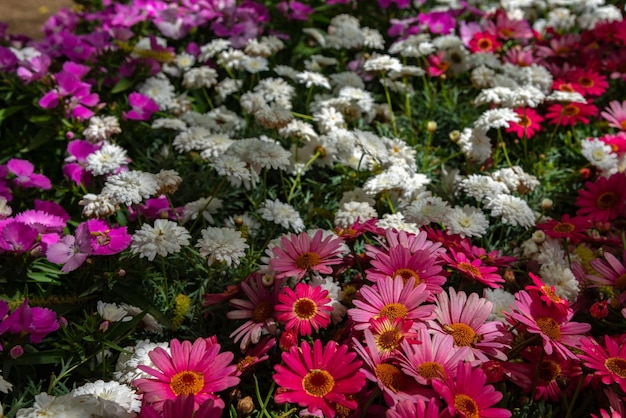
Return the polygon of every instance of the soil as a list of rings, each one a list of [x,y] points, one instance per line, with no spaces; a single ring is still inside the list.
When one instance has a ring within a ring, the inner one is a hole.
[[[64,7],[72,7],[73,3],[71,0],[0,0],[0,21],[4,22],[9,24],[8,32],[14,34],[23,34],[35,39],[42,38],[41,28],[48,17],[59,10]]]

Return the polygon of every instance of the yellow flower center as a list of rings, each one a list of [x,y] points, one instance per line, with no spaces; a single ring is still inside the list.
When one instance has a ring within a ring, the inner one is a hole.
[[[382,384],[393,392],[396,393],[402,389],[404,385],[404,376],[400,370],[393,365],[385,363],[381,363],[376,366],[375,372],[377,377],[381,382]]]
[[[395,278],[399,276],[402,277],[404,283],[406,283],[410,278],[414,278],[415,280],[415,286],[420,283],[420,278],[418,274],[414,271],[410,269],[402,268],[393,272],[392,276],[390,277]]]
[[[379,351],[388,352],[395,350],[399,346],[402,339],[402,335],[398,330],[393,329],[391,330],[387,330],[378,335],[376,342]]]
[[[462,262],[458,264],[458,269],[463,273],[465,273],[473,277],[475,276],[479,277],[483,277],[482,276],[480,269],[474,265],[470,263],[466,262]]]
[[[561,367],[554,361],[550,360],[546,360],[542,362],[539,371],[539,376],[543,381],[548,382],[553,382],[558,378],[561,373]]]
[[[543,287],[542,285],[542,290],[546,295],[551,300],[556,303],[561,303],[562,299],[551,289],[553,288],[544,285]]]
[[[264,322],[273,316],[274,310],[274,304],[270,301],[262,301],[255,306],[253,310],[251,319],[255,322],[259,323]]]
[[[298,319],[303,320],[308,320],[314,317],[317,312],[317,306],[314,301],[308,298],[300,298],[294,303],[293,307],[293,311]]]
[[[302,382],[303,388],[308,395],[316,397],[322,397],[331,392],[335,384],[335,381],[331,374],[324,370],[315,369],[307,373]]]
[[[438,378],[445,378],[446,376],[445,370],[441,364],[434,362],[423,362],[417,369],[418,373],[423,377],[427,379]]]
[[[254,363],[254,361],[258,358],[255,356],[246,356],[246,357],[240,360],[237,364],[237,370],[238,372],[242,372],[250,365]]]
[[[491,40],[487,38],[481,38],[477,43],[478,48],[482,51],[491,51],[493,44]]]
[[[613,192],[606,192],[599,195],[596,201],[596,204],[599,209],[612,209],[617,207],[619,200],[617,194]]]
[[[626,290],[626,273],[625,273],[616,278],[614,284],[614,288],[620,291],[622,291]]]
[[[573,224],[569,223],[558,223],[553,227],[553,231],[554,231],[558,233],[569,233],[575,230],[575,226]]]
[[[194,395],[199,393],[204,388],[204,374],[192,371],[182,371],[173,376],[170,382],[170,389],[177,395]]]
[[[606,360],[605,363],[606,368],[611,372],[617,375],[621,378],[626,378],[626,359],[619,357],[611,357]]]
[[[561,334],[560,326],[553,318],[549,317],[541,317],[536,320],[537,325],[541,331],[543,333],[551,339],[554,340],[560,340]]]
[[[408,310],[404,304],[398,303],[389,303],[382,308],[380,312],[379,316],[384,316],[392,321],[396,319],[401,318],[401,319],[406,318],[408,314]]]
[[[300,269],[307,270],[317,265],[321,262],[321,257],[317,253],[313,252],[305,252],[297,257],[295,261],[295,265]]]
[[[452,335],[454,340],[454,344],[458,346],[470,346],[475,343],[478,337],[475,331],[468,325],[464,323],[455,323],[448,325],[444,326],[444,329],[447,333]]]
[[[470,418],[480,418],[479,409],[477,403],[470,397],[464,394],[457,394],[454,398],[454,405],[455,409],[461,413],[463,417]]]
[[[564,106],[561,112],[562,115],[570,117],[576,116],[580,111],[580,109],[576,106],[571,104],[567,104],[569,105]]]

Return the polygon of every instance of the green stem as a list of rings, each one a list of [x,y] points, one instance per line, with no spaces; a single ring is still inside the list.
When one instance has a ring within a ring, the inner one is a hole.
[[[316,151],[316,152],[311,158],[305,165],[302,169],[297,171],[296,177],[290,190],[289,194],[287,198],[287,203],[290,204],[291,200],[292,199],[296,189],[296,186],[300,183],[301,173],[307,170],[316,159],[321,155],[321,151]]]
[[[393,111],[389,90],[386,83],[382,83],[384,88],[386,100],[388,105],[393,132],[396,137],[398,136],[397,129],[395,121],[395,117]],[[383,71],[382,77],[384,80],[384,73]]]
[[[580,392],[581,388],[586,376],[585,377],[586,373],[583,373],[578,382],[577,386],[569,404],[567,409],[566,418],[571,418],[574,405]]]

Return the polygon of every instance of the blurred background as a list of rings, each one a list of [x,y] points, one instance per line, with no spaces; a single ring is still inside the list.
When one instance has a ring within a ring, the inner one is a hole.
[[[50,15],[54,13],[63,7],[71,7],[73,3],[71,0],[0,0],[0,21],[9,23],[9,33],[18,34],[24,34],[34,38],[39,39],[43,37],[40,28]]]

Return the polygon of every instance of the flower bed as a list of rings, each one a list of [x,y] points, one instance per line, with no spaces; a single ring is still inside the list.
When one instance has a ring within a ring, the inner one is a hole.
[[[277,2],[190,0],[83,0],[49,18],[41,42],[0,32],[0,340],[2,351],[1,402],[6,417],[285,417],[289,416],[342,417],[623,417],[626,376],[626,67],[624,10],[602,1],[375,1]]]

